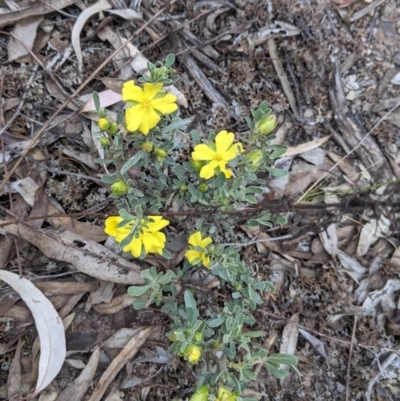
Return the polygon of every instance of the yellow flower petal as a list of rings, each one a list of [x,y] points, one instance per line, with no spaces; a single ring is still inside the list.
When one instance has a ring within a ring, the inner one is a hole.
[[[218,161],[214,160],[211,161],[211,162],[202,167],[202,168],[200,171],[200,177],[205,179],[209,179],[213,177],[215,174],[215,170],[218,166]]]
[[[189,244],[194,246],[198,246],[202,247],[201,241],[202,242],[201,232],[200,231],[196,231],[198,232],[193,233],[189,238],[188,242]]]
[[[119,228],[117,228],[117,229],[115,237],[115,241],[119,243],[123,241],[130,233],[131,229],[131,226],[127,226],[126,224],[126,226]]]
[[[145,111],[140,103],[138,105],[130,107],[131,108],[126,109],[125,114],[126,126],[128,131],[132,132],[137,131],[141,123],[142,117]]]
[[[225,130],[223,130],[218,133],[215,138],[216,147],[216,151],[219,153],[225,153],[231,146],[234,140],[234,135],[233,133],[229,133]]]
[[[114,237],[116,236],[117,229],[117,225],[123,220],[120,216],[109,216],[105,221],[105,228],[104,230],[107,235]]]
[[[140,235],[140,238],[147,253],[150,253],[151,249],[156,248],[163,248],[165,244],[165,234],[161,233],[144,233]]]
[[[202,253],[198,251],[194,250],[190,250],[186,251],[184,256],[188,259],[189,263],[193,264],[193,261],[197,259],[202,259]]]
[[[165,97],[155,99],[151,101],[151,105],[154,109],[163,114],[170,114],[178,109],[178,107],[176,103],[176,96],[171,94],[168,94],[164,96]]]
[[[134,257],[139,258],[141,254],[142,250],[142,241],[138,238],[134,238],[128,245],[123,248],[123,251],[128,252],[130,251]]]
[[[165,219],[162,218],[162,216],[148,216],[151,220],[143,224],[148,227],[145,227],[142,229],[153,233],[160,230],[168,225],[169,225],[169,221]]]
[[[204,238],[201,242],[201,245],[200,246],[204,248],[206,248],[206,246],[212,243],[212,239],[209,237]]]
[[[136,86],[133,80],[127,82],[123,85],[122,92],[122,97],[124,101],[135,101],[141,103],[144,99],[144,95],[143,91],[140,87]]]
[[[209,268],[210,262],[210,256],[206,255],[204,253],[201,255],[202,263],[204,266],[204,267]]]
[[[149,83],[145,83],[143,86],[144,98],[144,100],[151,101],[157,94],[161,89],[162,87],[162,83],[153,84]]]
[[[147,135],[149,131],[157,125],[160,120],[160,116],[156,113],[154,109],[150,108],[146,109],[142,108],[145,110],[141,116],[141,123],[138,129],[141,132],[145,135]]]
[[[215,152],[211,149],[205,144],[199,144],[201,145],[196,145],[194,148],[194,153],[193,151],[191,155],[193,160],[202,160],[206,161],[213,160],[215,157]]]
[[[233,159],[238,155],[243,152],[243,147],[241,143],[239,142],[234,144],[233,143],[232,147],[225,152],[224,151],[223,157],[224,155],[224,160],[229,161]]]

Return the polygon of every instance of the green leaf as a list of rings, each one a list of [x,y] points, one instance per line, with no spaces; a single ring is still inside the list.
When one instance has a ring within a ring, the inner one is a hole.
[[[188,125],[192,122],[192,119],[180,119],[178,120],[173,122],[164,128],[162,130],[163,133],[166,133],[175,130],[185,130]]]
[[[298,361],[298,359],[296,356],[288,354],[272,354],[266,358],[266,361],[271,362],[278,365],[280,364],[289,365],[296,365]]]
[[[263,188],[255,186],[250,186],[246,188],[246,193],[252,193],[263,194],[264,191]]]
[[[252,204],[257,204],[257,199],[256,201],[255,197],[249,195],[245,195],[244,198],[245,201]]]
[[[222,189],[224,184],[226,181],[225,175],[221,172],[222,173],[219,173],[216,179],[215,183],[216,187],[218,190]]]
[[[277,149],[268,156],[273,160],[279,158],[284,155],[287,151],[287,147],[282,147]]]
[[[128,287],[127,292],[129,296],[140,296],[144,294],[150,287],[149,285],[145,285],[143,286],[132,286]]]
[[[281,378],[285,378],[287,375],[288,374],[286,370],[282,369],[281,369],[275,365],[267,362],[265,362],[265,364],[273,375],[277,378],[279,379]]]
[[[123,208],[119,210],[119,213],[122,218],[127,221],[130,222],[134,220],[136,220],[135,216],[134,216],[127,211],[127,210]]]
[[[180,164],[176,164],[174,169],[174,173],[175,173],[179,181],[181,181],[181,182],[185,180],[186,171],[184,167]]]
[[[186,307],[186,311],[188,323],[189,321],[191,325],[194,325],[196,323],[197,319],[197,315],[196,310],[190,307]]]
[[[155,279],[157,274],[158,273],[151,269],[145,269],[147,270],[143,270],[141,273],[142,278],[151,282],[153,282]]]
[[[113,184],[115,181],[115,177],[109,175],[103,174],[105,175],[102,175],[101,179],[103,183],[108,184]]]
[[[288,173],[286,170],[278,169],[274,168],[266,167],[266,170],[272,175],[277,178],[285,177],[289,174]]]
[[[98,93],[94,91],[92,97],[93,95],[93,99],[96,110],[99,110],[100,106],[100,101]]]
[[[225,321],[225,317],[222,316],[217,318],[209,320],[207,323],[209,327],[214,328],[219,327]]]
[[[186,308],[190,308],[196,311],[197,311],[197,305],[195,300],[192,294],[189,290],[186,290],[184,294],[184,299]]]
[[[121,111],[118,111],[116,120],[116,124],[119,125],[124,121],[124,111],[120,110]]]
[[[233,183],[231,191],[232,189],[232,191],[236,191],[239,187],[240,188],[243,182],[244,178],[245,177],[241,176],[237,178],[236,178],[234,182]]]
[[[279,225],[280,224],[286,224],[287,220],[286,217],[282,216],[277,216],[275,220],[275,223]]]
[[[256,380],[256,376],[253,372],[248,369],[243,369],[242,371],[245,376],[250,380]]]
[[[167,272],[157,279],[157,282],[164,285],[170,283],[172,278],[175,276],[176,277],[175,273],[173,271],[169,270],[167,270]]]
[[[173,54],[168,54],[166,57],[165,62],[164,66],[168,69],[172,66],[175,61],[175,55]]]
[[[134,166],[141,160],[145,153],[144,149],[139,151],[123,165],[120,171],[120,172],[123,176],[130,168]]]
[[[143,299],[137,299],[133,301],[133,308],[136,310],[140,310],[145,308],[148,301],[149,300]]]
[[[262,337],[266,335],[267,334],[263,331],[259,330],[257,331],[252,331],[244,332],[242,335],[245,337]]]

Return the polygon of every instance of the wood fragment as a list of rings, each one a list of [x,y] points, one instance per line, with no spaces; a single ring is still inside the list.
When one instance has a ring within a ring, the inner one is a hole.
[[[370,168],[370,172],[376,183],[379,182],[391,181],[393,177],[393,172],[386,158],[375,139],[362,126],[358,125],[351,113],[348,110],[343,91],[339,69],[336,62],[334,67],[335,73],[335,90],[330,88],[329,92],[330,100],[337,125],[344,139],[357,154],[360,158],[361,162],[368,168]]]
[[[289,84],[287,76],[279,59],[274,38],[269,38],[267,42],[270,55],[272,61],[285,94],[291,107],[293,114],[299,117],[299,113],[294,94]]]
[[[202,90],[206,96],[211,102],[219,104],[226,110],[228,110],[228,104],[220,92],[216,90],[200,68],[198,66],[192,57],[188,55],[182,55],[178,57],[179,62],[184,65],[188,73],[195,81]]]
[[[100,379],[96,387],[88,401],[100,401],[108,387],[113,380],[123,367],[140,349],[151,333],[155,327],[149,327],[144,329],[131,338],[131,339],[125,347],[110,364]]]

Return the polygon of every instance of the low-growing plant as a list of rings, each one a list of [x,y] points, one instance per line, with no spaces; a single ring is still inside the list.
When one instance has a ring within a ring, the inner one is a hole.
[[[265,181],[259,176],[262,171],[279,178],[287,173],[272,167],[274,161],[285,153],[286,147],[274,144],[272,132],[276,125],[276,118],[264,100],[246,121],[249,127],[248,135],[240,137],[225,129],[216,132],[210,131],[206,139],[196,130],[186,131],[192,119],[180,119],[176,97],[167,88],[179,79],[172,67],[174,56],[168,55],[164,64],[148,64],[149,72],[137,81],[126,82],[122,89],[122,97],[127,106],[124,111],[118,111],[114,122],[107,110],[101,108],[98,93],[93,93],[94,102],[99,119],[99,141],[104,149],[105,157],[96,161],[107,166],[110,173],[103,175],[103,182],[109,184],[119,215],[108,217],[105,222],[105,232],[115,239],[124,253],[143,260],[150,253],[169,260],[173,256],[166,246],[167,237],[162,230],[169,226],[184,232],[189,240],[183,262],[171,270],[160,271],[155,266],[141,272],[146,285],[129,287],[128,294],[134,297],[133,307],[138,310],[155,303],[171,320],[167,335],[171,343],[170,352],[183,358],[196,370],[199,384],[190,401],[215,401],[252,400],[240,395],[250,380],[256,380],[253,370],[254,364],[263,364],[278,378],[286,377],[288,365],[298,373],[296,356],[280,354],[269,355],[256,341],[265,335],[264,331],[252,330],[255,320],[251,313],[264,303],[260,293],[274,289],[270,282],[258,280],[249,266],[242,261],[237,245],[224,243],[225,238],[234,238],[238,225],[270,227],[286,221],[283,217],[266,212],[261,206],[264,196]],[[200,311],[198,305],[202,289],[190,284],[190,277],[197,269],[201,275],[211,274],[219,279],[224,292]]]

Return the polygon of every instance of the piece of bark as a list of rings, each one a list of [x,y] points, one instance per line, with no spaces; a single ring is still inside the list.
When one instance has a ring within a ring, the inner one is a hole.
[[[359,125],[349,111],[347,107],[341,82],[339,69],[337,63],[334,67],[335,71],[335,90],[331,89],[329,91],[330,99],[336,123],[346,142],[350,145],[352,149],[358,156],[363,164],[367,167],[375,182],[380,182],[391,181],[393,178],[393,172],[384,154],[375,139],[369,135],[364,127]]]
[[[216,90],[200,68],[198,66],[192,57],[188,55],[184,54],[178,57],[179,62],[184,65],[187,72],[194,80],[200,88],[201,88],[205,95],[211,102],[219,104],[226,110],[228,110],[228,105],[226,101],[220,92]]]

